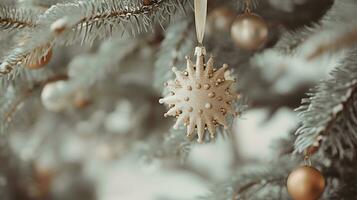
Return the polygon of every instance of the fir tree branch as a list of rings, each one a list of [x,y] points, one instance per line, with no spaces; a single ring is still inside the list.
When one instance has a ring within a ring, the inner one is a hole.
[[[352,41],[355,36],[355,30],[357,25],[355,18],[355,12],[357,8],[357,3],[353,0],[342,0],[340,1],[335,1],[333,5],[318,23],[314,23],[310,25],[303,28],[290,32],[285,33],[278,42],[275,47],[282,52],[290,53],[294,53],[300,47],[304,45],[303,43],[307,42],[307,45],[311,45],[308,49],[308,51],[313,50],[312,52],[308,52],[307,58],[314,58],[316,54],[321,55],[320,51],[325,51],[331,48],[335,47],[340,48],[347,45],[348,41]],[[338,43],[342,42],[342,44]]]
[[[184,134],[180,131],[171,130],[169,134],[165,136],[164,140],[162,144],[161,149],[158,150],[164,153],[160,155],[163,156],[170,157],[174,156],[180,159],[181,163],[184,163],[186,160],[192,147],[192,143],[186,138],[185,134]]]
[[[35,12],[30,10],[19,9],[2,5],[0,5],[0,30],[17,30],[27,28],[31,28],[35,27],[36,15],[39,14]]]
[[[286,189],[286,181],[288,176],[293,169],[299,166],[300,161],[302,160],[289,158],[288,156],[284,156],[270,163],[264,164],[265,167],[247,166],[237,169],[237,174],[233,176],[232,181],[227,181],[222,184],[218,184],[212,188],[209,195],[200,198],[204,200],[244,200],[248,199],[261,200],[271,199],[278,200],[283,200],[290,199]],[[341,177],[336,174],[336,169],[321,167],[322,162],[314,162],[314,166],[320,166],[327,183],[322,199],[326,199],[330,200],[337,199],[354,199],[349,197],[355,197],[356,191],[352,189],[355,184],[355,175],[353,170],[346,176]]]
[[[39,46],[37,46],[30,51],[26,52],[24,49],[20,47],[13,50],[10,55],[5,58],[3,62],[3,63],[0,64],[0,78],[1,76],[2,75],[16,75],[16,71],[15,67],[21,65],[25,65],[31,63],[37,63],[42,57],[46,55],[51,48],[53,48],[53,44],[47,43],[46,44]],[[14,71],[14,73],[10,73]]]
[[[47,9],[52,6],[58,4],[63,3],[61,4],[65,3],[79,1],[77,0],[33,0],[29,1],[28,0],[24,1],[21,1],[16,3],[22,6],[28,7],[30,6],[39,8],[43,9]]]
[[[351,31],[348,31],[340,36],[341,37],[338,37],[334,40],[329,41],[328,43],[322,44],[316,48],[316,50],[311,53],[307,58],[311,60],[314,59],[328,52],[336,52],[344,48],[347,48],[356,44],[357,42],[357,27]]]
[[[53,76],[49,77],[44,80],[33,83],[33,86],[29,87],[22,88],[16,89],[12,86],[9,86],[4,92],[4,96],[1,96],[0,107],[0,133],[4,132],[5,130],[8,126],[13,120],[14,115],[23,108],[23,105],[33,94],[35,92],[49,82],[50,82],[67,79],[68,77],[62,74],[58,74]]]
[[[14,101],[16,101],[17,95],[17,94],[14,87],[12,86],[8,87],[7,86],[6,90],[1,90],[0,97],[0,135],[4,132],[9,122],[8,118],[9,112],[8,108],[11,108]]]
[[[92,0],[87,2],[82,1],[75,3],[70,3],[54,5],[38,18],[37,25],[32,32],[29,33],[29,41],[22,48],[17,48],[8,55],[0,66],[0,75],[5,75],[11,73],[14,68],[19,65],[24,63],[33,61],[38,59],[45,55],[45,51],[36,52],[36,50],[42,49],[47,46],[51,47],[58,44],[64,44],[69,45],[79,41],[91,44],[95,39],[107,37],[118,31],[131,35],[134,35],[148,30],[154,22],[162,23],[166,18],[174,13],[178,7],[183,8],[182,4],[186,2],[186,0],[182,2],[178,0],[152,0],[149,4],[145,5],[141,2],[132,2],[128,5],[120,1],[103,1]]]
[[[187,139],[185,135],[182,131],[174,130],[170,130],[170,132],[166,134],[163,138],[154,138],[150,145],[143,148],[139,150],[143,152],[139,154],[144,156],[143,159],[147,162],[151,162],[156,159],[173,158],[179,159],[181,163],[184,163],[186,160],[192,147],[192,143]]]
[[[9,107],[7,112],[5,113],[3,121],[4,125],[7,121],[8,122],[12,121],[12,117],[16,111],[20,108],[22,103],[32,94],[33,90],[34,89],[30,89],[25,91],[24,91],[22,95],[14,101],[13,100],[13,104]]]
[[[288,55],[294,54],[299,47],[306,41],[308,37],[315,33],[318,27],[314,26],[312,27],[304,27],[299,29],[295,31],[287,32],[283,34],[273,49],[279,51]]]
[[[94,85],[97,82],[104,79],[111,73],[117,69],[121,61],[129,54],[134,52],[139,47],[139,43],[136,41],[128,39],[117,38],[103,43],[99,50],[96,54],[79,56],[72,60],[68,67],[69,71],[69,79],[70,80],[66,81],[67,88],[64,92],[63,96],[71,95],[78,91],[88,89]],[[58,90],[58,94],[62,93]]]
[[[188,21],[183,20],[179,20],[171,25],[167,29],[165,38],[161,45],[161,49],[158,54],[158,58],[155,64],[155,79],[154,86],[161,92],[162,89],[165,82],[172,78],[172,73],[169,67],[176,66],[183,63],[185,55],[190,54],[190,52],[194,47],[194,43],[191,41],[194,37],[193,19],[189,19]]]
[[[344,200],[348,200],[356,198],[357,194],[357,190],[353,189],[357,187],[357,183],[355,180],[355,174],[350,174],[350,176],[346,176],[345,178],[337,180],[338,179],[328,181],[327,185],[328,187],[326,188],[323,196],[322,199],[327,200],[337,200],[335,199]]]
[[[337,155],[341,158],[347,157],[351,159],[355,157],[357,144],[357,106],[356,102],[357,96],[357,52],[356,49],[347,54],[345,59],[337,69],[331,74],[332,78],[322,82],[317,86],[313,93],[309,94],[309,98],[303,99],[303,105],[299,108],[302,125],[297,131],[298,136],[295,143],[295,147],[298,152],[302,152],[316,141],[319,136],[324,136],[325,138],[321,146],[322,150],[333,155]]]
[[[285,188],[286,183],[286,178],[290,171],[297,163],[297,162],[286,157],[284,157],[277,161],[275,161],[269,164],[265,164],[264,167],[253,168],[250,166],[246,166],[237,170],[238,172],[234,175],[232,180],[227,182],[223,184],[219,184],[213,188],[208,196],[200,198],[207,200],[230,200],[253,199],[257,200],[272,199],[287,199],[287,194]]]
[[[335,1],[331,8],[321,21],[321,27],[317,26],[316,33],[317,31],[317,37],[314,39],[318,42],[313,46],[311,47],[312,51],[307,55],[307,59],[313,59],[318,57],[322,55],[327,52],[335,52],[343,48],[347,48],[352,46],[356,42],[357,34],[357,24],[355,18],[355,14],[357,7],[357,2],[352,0],[343,0],[339,1]]]
[[[122,40],[121,38],[116,40],[111,40],[103,44],[97,54],[91,55],[80,56],[74,59],[69,65],[69,77],[61,75],[57,75],[51,76],[42,81],[35,81],[32,87],[19,93],[16,98],[11,100],[9,103],[10,105],[6,104],[2,105],[0,102],[0,113],[3,119],[0,123],[0,127],[5,127],[6,122],[11,121],[13,114],[17,111],[19,107],[35,89],[42,88],[46,83],[57,80],[70,79],[66,81],[68,87],[66,91],[58,91],[58,93],[64,96],[69,94],[71,95],[78,91],[89,88],[99,80],[103,79],[118,66],[121,60],[124,59],[127,54],[131,53],[134,49],[138,47],[138,43],[132,40]],[[3,122],[4,126],[1,126]],[[127,48],[122,48],[124,46]]]

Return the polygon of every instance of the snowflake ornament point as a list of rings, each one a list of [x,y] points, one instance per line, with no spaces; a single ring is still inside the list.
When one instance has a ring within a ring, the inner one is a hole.
[[[174,67],[173,66],[172,70],[176,76],[175,80],[168,81],[167,86],[170,92],[170,94],[159,100],[159,103],[168,105],[171,108],[166,112],[164,116],[173,116],[178,118],[174,126],[174,129],[178,129],[181,124],[185,125],[187,128],[187,137],[192,137],[195,131],[198,137],[197,142],[200,143],[204,142],[205,131],[209,133],[210,138],[215,138],[216,132],[216,128],[222,125],[224,129],[228,129],[227,119],[228,115],[235,117],[234,105],[233,102],[237,100],[235,92],[231,91],[231,87],[235,82],[227,74],[228,66],[226,63],[220,68],[216,70],[214,67],[214,60],[212,56],[205,64],[205,59],[206,51],[204,47],[196,47],[195,51],[196,61],[194,64],[188,55],[186,56],[187,62],[185,70],[181,71]]]

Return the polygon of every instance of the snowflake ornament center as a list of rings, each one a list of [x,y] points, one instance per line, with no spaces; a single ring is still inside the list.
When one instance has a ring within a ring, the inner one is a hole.
[[[216,132],[216,127],[221,126],[228,128],[226,117],[229,115],[235,115],[233,104],[237,99],[238,96],[235,92],[231,91],[231,86],[236,81],[231,79],[225,73],[229,66],[225,64],[217,70],[213,68],[214,61],[212,57],[208,60],[206,64],[204,63],[206,52],[204,47],[196,47],[195,56],[196,54],[196,62],[194,65],[190,58],[186,57],[187,63],[187,67],[185,71],[180,71],[174,66],[172,69],[176,76],[175,80],[168,81],[166,85],[170,91],[169,95],[158,102],[167,104],[170,108],[164,116],[174,116],[178,118],[173,128],[177,129],[179,125],[184,124],[187,128],[187,136],[191,137],[197,128],[198,142],[203,143],[204,134],[206,129],[210,133],[210,137],[214,139]]]

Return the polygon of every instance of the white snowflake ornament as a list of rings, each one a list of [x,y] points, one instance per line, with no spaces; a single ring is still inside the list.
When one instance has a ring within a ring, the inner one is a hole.
[[[183,123],[187,128],[187,137],[191,137],[197,128],[198,142],[202,143],[204,138],[205,130],[208,130],[211,138],[214,138],[216,133],[216,128],[221,125],[227,130],[228,126],[226,118],[230,115],[235,116],[234,103],[237,99],[238,96],[235,92],[231,91],[231,86],[235,81],[228,77],[226,72],[228,68],[228,64],[224,64],[219,70],[214,69],[214,61],[212,57],[208,60],[207,64],[204,63],[206,52],[205,47],[196,47],[195,56],[196,54],[196,65],[189,59],[191,58],[186,57],[187,63],[187,69],[183,72],[174,67],[172,69],[176,76],[176,79],[169,81],[166,85],[170,91],[169,95],[159,100],[161,104],[165,103],[170,107],[169,111],[163,116],[174,116],[178,118],[173,128],[177,129]]]

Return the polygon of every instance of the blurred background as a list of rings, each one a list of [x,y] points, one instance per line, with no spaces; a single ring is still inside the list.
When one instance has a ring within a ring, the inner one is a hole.
[[[276,163],[285,170],[297,165],[295,161],[279,164],[278,159],[294,151],[295,132],[301,123],[295,110],[309,91],[320,81],[329,77],[329,72],[338,66],[349,54],[337,49],[324,54],[320,46],[334,40],[356,24],[356,2],[349,0],[271,0],[251,1],[251,11],[261,17],[269,31],[263,43],[253,50],[241,47],[231,30],[236,18],[245,11],[244,1],[230,0],[209,0],[208,16],[204,43],[209,55],[213,55],[217,67],[227,62],[237,80],[236,89],[241,96],[236,108],[240,116],[230,121],[231,128],[220,132],[215,140],[206,140],[203,145],[185,137],[186,131],[184,127],[173,130],[174,118],[163,118],[167,108],[159,103],[159,99],[167,94],[163,84],[174,77],[170,67],[175,66],[182,70],[186,67],[185,54],[194,58],[194,49],[197,44],[193,14],[193,1],[185,0],[119,0],[111,2],[95,0],[82,3],[74,0],[1,0],[0,15],[0,54],[4,59],[0,60],[2,64],[20,56],[16,52],[27,51],[42,42],[52,40],[47,47],[36,48],[43,56],[31,66],[31,60],[23,67],[17,67],[11,78],[1,79],[0,108],[0,128],[2,132],[0,142],[0,200],[183,200],[206,199],[264,199],[253,195],[239,198],[231,190],[225,198],[212,188],[235,188],[232,179],[237,172],[250,171]],[[104,19],[94,22],[93,28],[77,34],[78,38],[65,32],[80,18],[88,20],[91,13],[103,13]],[[105,12],[111,9],[129,12],[136,9],[146,14],[139,13],[136,20],[127,16],[111,21],[105,18]],[[36,22],[38,16],[38,25],[14,25],[13,29],[6,30],[14,24],[1,22],[8,19]],[[286,192],[280,198],[266,197],[265,199],[287,199]],[[148,6],[148,11],[139,10],[141,5]],[[109,34],[110,27],[101,29],[101,25],[115,27]],[[306,59],[313,54],[316,58]]]

